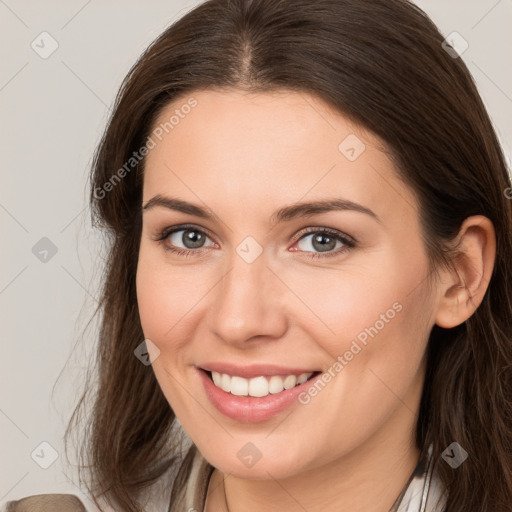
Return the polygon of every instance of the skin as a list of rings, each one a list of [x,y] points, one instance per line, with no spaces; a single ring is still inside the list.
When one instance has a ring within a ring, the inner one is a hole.
[[[469,318],[483,298],[495,258],[494,230],[489,220],[480,216],[468,217],[460,230],[462,256],[454,269],[442,269],[434,280],[422,240],[417,201],[411,189],[400,181],[379,139],[355,125],[314,96],[287,91],[251,95],[233,89],[197,91],[193,96],[199,104],[159,141],[146,158],[142,205],[159,193],[212,209],[216,216],[212,221],[159,206],[144,210],[137,278],[138,305],[144,333],[161,351],[153,363],[154,373],[169,403],[186,432],[215,469],[210,481],[206,511],[228,510],[224,497],[223,478],[230,511],[315,511],[388,512],[417,463],[419,451],[414,442],[415,426],[424,381],[426,344],[433,324],[451,328]],[[229,361],[236,364],[269,363],[327,371],[363,329],[372,326],[397,302],[402,308],[307,405],[297,404],[264,422],[240,423],[222,415],[207,399],[194,366],[211,361]],[[371,209],[379,219],[357,211],[332,211],[273,224],[269,219],[276,210],[292,203],[342,197]],[[335,229],[356,239],[358,245],[332,257],[343,242],[323,253],[303,231],[310,227]],[[165,228],[190,223],[207,235],[202,249],[184,245],[182,231],[159,242],[154,240]],[[367,148],[352,162],[337,147],[350,134],[356,135]],[[237,254],[237,246],[250,235],[264,251],[250,264]],[[261,459],[248,469],[236,454],[249,441],[261,452]],[[155,126],[169,118],[189,97],[166,106]],[[187,257],[164,250],[165,243],[196,252]]]

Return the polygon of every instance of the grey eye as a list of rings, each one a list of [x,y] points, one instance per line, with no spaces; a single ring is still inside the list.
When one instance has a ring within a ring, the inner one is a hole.
[[[338,238],[333,235],[328,233],[318,232],[313,232],[315,233],[310,233],[301,238],[297,243],[298,248],[302,251],[311,252],[311,250],[321,252],[326,252],[331,251],[338,248],[344,244]],[[338,241],[339,245],[335,246]],[[301,248],[301,243],[303,244]]]
[[[194,249],[203,247],[206,240],[209,239],[204,233],[198,230],[194,229],[182,229],[174,232],[169,235],[169,240],[171,244],[177,247],[188,249]]]

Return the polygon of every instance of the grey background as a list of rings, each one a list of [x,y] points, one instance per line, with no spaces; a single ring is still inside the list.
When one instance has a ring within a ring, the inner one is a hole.
[[[87,176],[92,155],[106,122],[108,112],[122,79],[145,47],[171,23],[199,2],[195,1],[90,0],[54,1],[0,0],[0,134],[1,154],[0,220],[2,231],[0,278],[1,350],[0,359],[0,502],[42,492],[71,492],[83,497],[73,481],[63,453],[62,438],[67,419],[77,396],[96,326],[92,325],[84,341],[80,343],[80,335],[96,304],[101,269],[102,237],[91,229],[87,203]],[[512,144],[512,31],[512,0],[424,0],[416,2],[433,18],[445,36],[456,30],[468,41],[469,47],[463,55],[495,124],[510,163]],[[58,42],[58,49],[47,59],[42,59],[30,45],[45,30]],[[58,454],[56,461],[46,470],[39,465],[51,462],[52,450],[41,442],[48,442]]]

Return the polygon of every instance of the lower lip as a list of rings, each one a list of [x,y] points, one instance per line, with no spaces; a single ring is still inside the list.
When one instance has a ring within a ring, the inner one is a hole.
[[[252,423],[264,421],[283,411],[295,403],[299,404],[298,396],[312,385],[316,379],[321,377],[321,373],[302,384],[276,394],[270,394],[264,397],[238,396],[228,393],[224,391],[213,383],[206,371],[198,369],[206,393],[213,405],[223,414],[228,417],[243,423]]]

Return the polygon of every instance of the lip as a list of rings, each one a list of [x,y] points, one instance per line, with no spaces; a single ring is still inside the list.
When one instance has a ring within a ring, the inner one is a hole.
[[[307,373],[314,373],[320,371],[319,369],[303,369],[286,367],[277,365],[259,364],[255,364],[243,366],[239,366],[229,363],[214,362],[201,365],[200,368],[207,371],[215,371],[222,374],[227,374],[231,376],[237,376],[249,379],[260,376],[270,377],[276,375],[282,376],[293,375],[299,376],[300,374]]]
[[[200,368],[196,368],[206,393],[209,399],[216,409],[224,415],[234,420],[244,423],[255,423],[267,420],[280,413],[294,404],[299,406],[298,396],[308,388],[319,378],[321,378],[322,373],[313,376],[307,381],[302,384],[276,394],[270,394],[265,397],[237,396],[226,392],[216,386],[215,385],[206,371]]]

